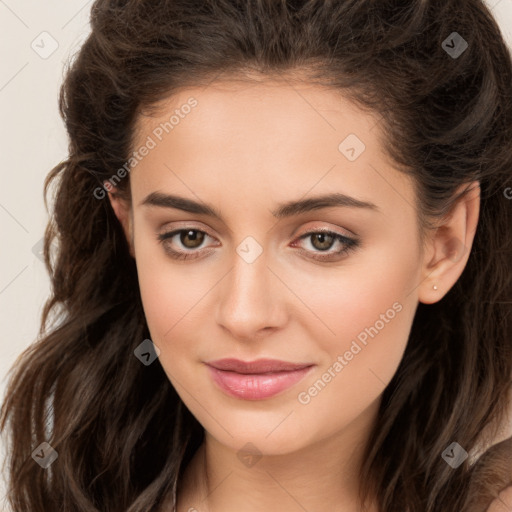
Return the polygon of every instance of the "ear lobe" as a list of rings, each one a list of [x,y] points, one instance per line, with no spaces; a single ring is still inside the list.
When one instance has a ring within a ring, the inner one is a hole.
[[[108,192],[109,200],[114,212],[122,227],[128,244],[131,256],[135,257],[133,245],[132,220],[131,207],[129,203],[118,195],[109,190]]]
[[[477,227],[480,209],[480,185],[477,181],[470,184],[470,191],[463,197],[459,199],[450,212],[440,223],[429,241],[429,250],[425,252],[426,256],[423,265],[422,280],[419,286],[419,301],[425,304],[431,304],[440,300],[452,287],[457,281],[463,272],[469,258]],[[463,184],[456,192],[459,193],[468,186]]]

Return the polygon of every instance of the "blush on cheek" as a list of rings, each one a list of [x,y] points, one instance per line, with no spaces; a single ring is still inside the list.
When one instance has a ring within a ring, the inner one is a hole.
[[[154,266],[149,265],[145,267],[138,267],[138,271],[139,285],[144,312],[151,335],[156,339],[152,340],[157,343],[165,342],[165,335],[179,320],[186,312],[180,298],[176,282],[158,271]]]
[[[407,344],[416,308],[415,295],[409,293],[411,279],[406,267],[397,265],[385,275],[375,276],[368,273],[364,276],[351,275],[352,284],[342,289],[333,285],[326,294],[308,294],[308,303],[313,311],[319,311],[322,323],[311,336],[321,344],[324,351],[330,354],[331,364],[341,355],[343,365],[350,366],[351,370],[343,373],[353,375],[355,382],[362,378],[362,371],[365,377],[379,378],[388,383],[400,362]],[[378,377],[368,374],[371,368]],[[355,368],[360,368],[354,374]]]
[[[154,342],[158,345],[164,347],[172,340],[179,340],[186,339],[197,330],[199,325],[204,324],[206,318],[212,318],[211,312],[204,309],[208,307],[207,293],[214,286],[199,275],[189,279],[188,274],[182,271],[180,265],[174,268],[170,265],[160,266],[140,263],[140,269],[138,273],[140,290],[143,307],[148,326]]]

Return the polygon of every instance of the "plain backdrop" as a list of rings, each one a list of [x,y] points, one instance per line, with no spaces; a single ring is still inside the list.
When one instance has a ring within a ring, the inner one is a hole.
[[[40,244],[48,217],[43,203],[43,182],[49,171],[67,156],[67,137],[58,110],[58,92],[63,79],[64,64],[80,47],[90,30],[88,22],[92,0],[0,0],[0,30],[2,43],[0,49],[0,109],[1,114],[0,155],[0,230],[0,320],[4,332],[0,347],[0,395],[4,396],[8,370],[22,351],[37,338],[43,304],[49,293],[49,283],[45,268],[39,254]],[[512,49],[512,0],[487,0],[508,43]],[[5,492],[0,480],[0,508]],[[5,453],[1,445],[0,461],[4,461]]]

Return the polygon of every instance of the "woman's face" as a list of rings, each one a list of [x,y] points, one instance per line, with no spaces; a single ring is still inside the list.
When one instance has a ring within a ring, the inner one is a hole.
[[[384,156],[379,139],[379,119],[364,113],[338,94],[319,87],[271,82],[252,84],[226,83],[182,91],[162,104],[163,111],[155,117],[139,117],[135,148],[137,161],[130,173],[133,209],[127,230],[132,237],[144,310],[153,342],[158,347],[160,363],[185,404],[210,435],[223,444],[238,450],[250,441],[263,454],[286,454],[351,429],[376,403],[398,367],[405,348],[418,301],[418,286],[424,277],[417,227],[416,202],[411,179],[394,169]],[[272,367],[239,369],[259,375],[212,369],[207,363],[227,358],[250,362],[265,358],[303,365],[307,369],[262,375]],[[206,212],[206,206],[218,213],[218,217]]]

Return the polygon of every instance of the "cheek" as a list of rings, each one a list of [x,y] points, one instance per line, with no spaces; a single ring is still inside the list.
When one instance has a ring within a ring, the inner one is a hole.
[[[140,247],[136,247],[136,258],[139,286],[145,315],[152,340],[162,351],[161,358],[164,365],[169,358],[169,346],[172,342],[173,354],[177,354],[185,350],[191,351],[194,347],[193,340],[198,338],[197,334],[205,323],[205,319],[212,318],[211,309],[206,309],[211,300],[208,296],[210,292],[214,292],[215,286],[222,276],[217,266],[212,265],[205,261],[193,263],[174,261],[164,252],[163,248],[147,240],[143,243],[141,239]]]
[[[363,343],[374,336],[382,339],[393,338],[398,345],[407,341],[408,327],[412,322],[417,302],[414,291],[417,285],[420,267],[419,256],[412,247],[405,244],[401,247],[391,242],[375,248],[365,254],[355,254],[347,259],[345,263],[338,267],[315,269],[295,273],[300,275],[300,279],[287,272],[285,279],[293,283],[293,290],[297,289],[309,312],[302,313],[301,322],[310,329],[316,324],[315,333],[310,336],[321,343],[323,348],[330,353],[334,351],[349,350],[351,340],[358,338]],[[399,338],[395,337],[400,333],[404,334]]]
[[[138,269],[141,297],[148,326],[155,342],[164,344],[166,339],[171,339],[181,323],[185,324],[190,322],[191,318],[196,314],[195,310],[204,292],[204,283],[199,285],[193,278],[187,279],[187,272],[181,270],[185,267],[153,264],[145,266],[143,261],[139,261],[137,265]]]
[[[308,304],[313,311],[321,312],[323,327],[311,333],[324,355],[321,366],[301,387],[297,398],[304,408],[305,417],[311,418],[315,415],[322,415],[327,411],[336,424],[347,422],[361,412],[381,394],[397,370],[407,344],[417,305],[417,298],[414,291],[419,273],[419,256],[414,253],[414,248],[405,245],[400,253],[400,247],[390,245],[373,254],[370,260],[355,264],[338,279],[326,280],[322,289],[309,287]]]
[[[409,301],[389,303],[389,296],[381,303],[366,304],[364,309],[359,309],[355,306],[347,314],[352,314],[343,325],[337,322],[339,335],[335,343],[324,343],[325,353],[324,363],[312,377],[305,380],[297,390],[296,397],[296,418],[306,442],[311,442],[315,439],[331,437],[344,426],[352,425],[357,429],[357,421],[380,396],[396,372],[402,358],[407,342],[415,310],[414,304]]]
[[[140,290],[144,311],[150,332],[154,342],[160,346],[164,340],[165,334],[169,332],[184,314],[183,305],[184,304],[183,297],[187,293],[187,289],[183,290],[179,277],[169,272],[169,269],[161,265],[146,265],[141,258],[137,263]]]

